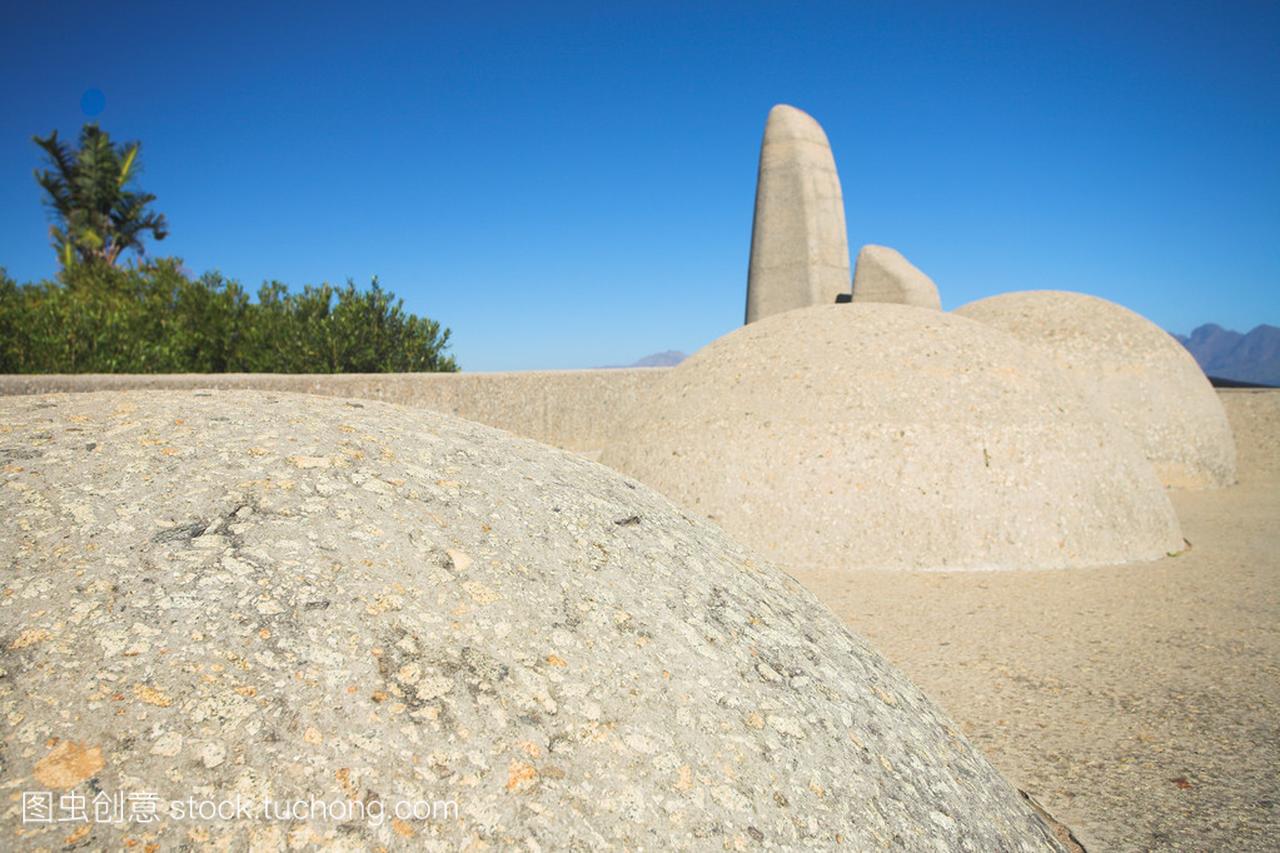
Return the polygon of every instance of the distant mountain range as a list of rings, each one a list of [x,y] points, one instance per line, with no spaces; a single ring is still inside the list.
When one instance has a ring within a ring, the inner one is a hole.
[[[1223,328],[1215,324],[1206,324],[1197,328],[1188,336],[1174,335],[1192,354],[1209,377],[1267,385],[1280,385],[1280,328],[1269,325],[1259,325],[1246,334]]]
[[[677,365],[687,358],[687,354],[679,351],[671,350],[653,354],[644,357],[629,365],[631,367],[669,367]]]
[[[608,365],[607,368],[665,367],[671,367],[679,364],[688,357],[684,352],[670,350],[648,355],[630,364],[624,365]]]

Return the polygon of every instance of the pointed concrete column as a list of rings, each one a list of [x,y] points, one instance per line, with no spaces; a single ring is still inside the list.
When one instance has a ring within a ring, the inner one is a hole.
[[[858,253],[853,284],[852,302],[874,302],[900,304],[941,310],[940,298],[935,284],[932,279],[908,261],[902,254],[891,248],[877,245],[866,245]]]
[[[773,314],[817,304],[829,304],[850,291],[850,267],[843,202],[838,175],[828,140],[820,125],[806,113],[786,105],[777,105],[770,111],[761,148],[747,291],[746,324]]]

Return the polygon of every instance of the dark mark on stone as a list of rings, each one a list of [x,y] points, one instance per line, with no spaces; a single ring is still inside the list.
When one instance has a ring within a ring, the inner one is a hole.
[[[1044,826],[1045,830],[1052,836],[1070,853],[1086,853],[1085,847],[1070,828],[1060,822],[1052,815],[1035,799],[1025,791],[1017,789],[1023,800],[1028,804]]]
[[[613,524],[620,526],[627,526],[638,525],[641,521],[641,517],[638,515],[632,515],[627,517],[615,520]]]
[[[196,521],[163,530],[153,536],[152,541],[156,543],[161,543],[177,541],[189,541],[201,535],[208,527],[207,523],[200,521]]]
[[[319,600],[306,602],[303,606],[305,610],[320,610],[327,609],[331,603],[329,599],[323,599]]]

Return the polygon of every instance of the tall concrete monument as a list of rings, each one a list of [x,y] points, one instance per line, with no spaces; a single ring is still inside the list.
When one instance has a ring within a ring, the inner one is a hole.
[[[770,315],[813,305],[834,303],[839,296],[850,292],[850,265],[841,188],[830,145],[820,125],[809,115],[789,105],[774,105],[767,120],[760,157],[752,237],[745,322],[749,324]]]
[[[866,245],[859,251],[855,268],[852,298],[852,302],[875,302],[907,305],[940,310],[941,306],[938,290],[932,279],[912,264],[900,253],[892,248],[876,245]]]

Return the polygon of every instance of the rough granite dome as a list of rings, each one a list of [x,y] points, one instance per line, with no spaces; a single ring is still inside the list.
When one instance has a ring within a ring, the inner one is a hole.
[[[650,389],[606,448],[600,460],[645,482],[786,566],[813,568],[954,569],[1051,568],[1155,559],[1184,547],[1172,506],[1149,465],[1124,431],[1102,418],[1051,362],[1009,336],[968,319],[896,304],[847,304],[797,309],[739,329],[708,345]]]
[[[915,687],[843,627],[794,581],[656,494],[586,460],[465,421],[387,404],[259,392],[156,392],[8,397],[0,401],[4,581],[0,702],[7,720],[3,743],[6,847],[266,848],[317,842],[353,848],[456,849],[467,843],[500,849],[755,848],[1057,849],[1016,793]],[[73,797],[127,796],[126,815],[150,794],[156,822],[22,823],[19,790]],[[246,806],[235,820],[183,820],[223,801]]]
[[[976,301],[956,309],[955,313],[1003,330],[1054,358],[1085,393],[1130,431],[1166,486],[1183,488],[1218,488],[1236,482],[1236,447],[1221,401],[1191,354],[1170,335],[1140,315],[1116,303],[1080,293],[1053,291],[1029,291],[1004,294]]]

